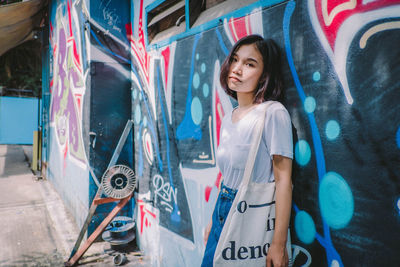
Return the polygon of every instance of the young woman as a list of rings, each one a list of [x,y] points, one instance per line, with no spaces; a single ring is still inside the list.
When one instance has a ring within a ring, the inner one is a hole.
[[[273,100],[273,104],[267,109],[261,143],[257,154],[251,179],[253,182],[264,183],[275,181],[276,187],[276,211],[275,230],[272,242],[267,254],[266,267],[275,267],[288,266],[288,253],[286,249],[286,245],[292,198],[292,185],[291,178],[293,151],[291,122],[289,114],[285,108],[280,102],[283,98],[283,91],[279,48],[272,39],[265,40],[259,35],[250,35],[239,40],[234,46],[221,67],[220,80],[222,86],[227,94],[237,100],[238,105],[231,114],[226,114],[222,122],[220,138],[220,144],[217,151],[217,164],[222,174],[223,179],[211,222],[207,228],[204,239],[207,243],[202,266],[213,266],[213,260],[217,244],[223,227],[236,194],[241,182],[251,143],[255,122],[262,109],[263,102]]]

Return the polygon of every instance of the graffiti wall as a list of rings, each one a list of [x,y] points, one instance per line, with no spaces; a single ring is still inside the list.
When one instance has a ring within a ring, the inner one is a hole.
[[[121,164],[133,168],[132,130],[124,143],[122,151],[115,156],[117,160],[114,164],[111,160],[116,150],[116,146],[121,138],[124,128],[131,116],[131,105],[130,58],[128,32],[130,21],[130,1],[91,0],[89,6],[89,11],[87,15],[86,30],[88,44],[90,51],[89,61],[90,69],[89,79],[90,87],[90,109],[90,129],[89,163],[99,181],[110,165]],[[99,206],[89,228],[89,232],[93,231],[111,210],[114,203]],[[98,190],[97,185],[90,178],[89,194],[90,203]],[[133,204],[125,207],[121,215],[132,216]]]
[[[47,135],[44,142],[48,148],[45,160],[47,167],[47,175],[54,183],[67,205],[73,213],[79,225],[82,224],[87,215],[89,206],[98,189],[96,182],[101,180],[102,175],[106,171],[125,126],[131,115],[130,86],[130,56],[126,25],[130,25],[130,1],[119,2],[99,1],[66,0],[64,1],[53,1],[51,5],[49,49],[50,53],[50,83],[48,92],[44,98],[50,105],[44,114],[49,114],[45,126]],[[121,152],[117,155],[115,164],[122,164],[133,167],[132,135],[129,135]],[[112,204],[105,204],[98,208],[89,228],[90,234],[110,211]],[[124,208],[124,215],[132,215],[131,206]]]
[[[47,176],[53,183],[74,215],[78,222],[83,222],[88,208],[88,188],[89,184],[87,164],[87,155],[85,151],[86,122],[87,122],[86,108],[84,104],[86,100],[88,91],[85,82],[87,74],[84,33],[83,28],[82,3],[75,1],[53,1],[50,8],[49,27],[49,89],[43,101],[51,103],[43,105],[49,109],[44,112],[46,119],[45,126],[47,137],[44,142],[47,146],[47,152],[44,160],[47,167]]]
[[[138,240],[141,248],[154,257],[154,264],[164,266],[195,266],[200,264],[204,248],[203,233],[213,210],[221,177],[215,163],[215,152],[218,146],[221,118],[236,105],[222,91],[218,81],[220,66],[234,42],[245,35],[256,33],[275,39],[283,50],[287,93],[286,104],[299,137],[295,147],[294,197],[292,223],[292,247],[296,266],[393,266],[400,261],[398,249],[400,214],[400,150],[399,82],[400,50],[398,46],[400,39],[400,1],[284,1],[263,1],[253,2],[218,18],[211,17],[203,25],[191,27],[186,25],[185,31],[158,42],[149,42],[147,34],[149,12],[163,1],[136,0],[133,4],[131,51],[132,55],[132,118],[134,122],[135,166],[140,185],[137,209]]]
[[[120,1],[94,0],[60,0],[52,2],[50,10],[49,67],[49,81],[47,123],[47,172],[78,222],[82,222],[97,188],[92,178],[100,179],[110,163],[127,121],[132,119],[133,125],[117,161],[134,169],[138,180],[138,190],[134,201],[123,211],[137,220],[137,243],[144,253],[151,256],[153,266],[199,266],[205,246],[203,235],[212,213],[222,177],[216,165],[215,154],[219,144],[219,134],[222,118],[237,104],[224,93],[219,83],[220,66],[235,42],[245,35],[256,33],[275,40],[282,48],[286,94],[285,104],[291,116],[298,138],[295,144],[293,210],[291,224],[292,248],[296,266],[397,266],[399,262],[400,186],[400,87],[398,80],[400,73],[400,0],[333,1],[327,0],[304,0],[218,1],[204,1],[205,5],[200,8],[191,1],[132,0]],[[104,216],[111,206],[104,206],[94,218],[93,228]],[[173,17],[172,26],[166,30],[167,18]],[[177,15],[162,13],[169,8]],[[89,165],[96,177],[90,177]]]

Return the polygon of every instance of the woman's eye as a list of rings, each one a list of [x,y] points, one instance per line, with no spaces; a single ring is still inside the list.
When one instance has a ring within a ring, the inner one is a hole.
[[[255,66],[251,63],[247,63],[246,65],[250,67],[254,67]]]

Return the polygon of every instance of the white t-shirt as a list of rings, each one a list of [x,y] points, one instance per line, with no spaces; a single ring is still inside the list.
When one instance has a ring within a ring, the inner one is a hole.
[[[223,176],[223,184],[232,189],[237,189],[241,183],[244,170],[252,140],[252,136],[256,122],[263,114],[266,114],[265,123],[261,141],[256,158],[252,175],[252,181],[258,183],[265,183],[274,181],[272,162],[273,155],[281,155],[293,159],[292,127],[289,114],[285,107],[280,103],[274,101],[268,108],[266,113],[262,107],[266,102],[260,104],[252,109],[236,123],[232,123],[232,113],[226,114],[222,122],[220,136],[220,143],[216,154],[217,164]]]

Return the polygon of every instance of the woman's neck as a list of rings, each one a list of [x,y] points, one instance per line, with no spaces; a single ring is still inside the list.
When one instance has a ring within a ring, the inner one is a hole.
[[[246,109],[249,108],[255,104],[254,102],[254,98],[253,94],[247,94],[239,93],[237,94],[238,108],[242,109]]]

